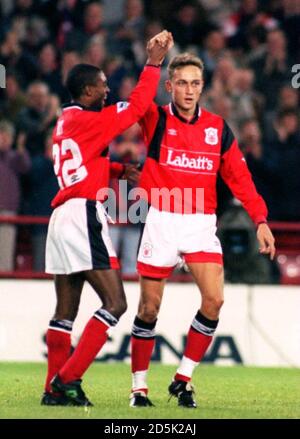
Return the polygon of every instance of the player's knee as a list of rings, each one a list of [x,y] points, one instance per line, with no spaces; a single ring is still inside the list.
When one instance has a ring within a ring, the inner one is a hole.
[[[112,303],[103,307],[111,314],[118,319],[126,312],[127,308],[127,304],[126,299],[120,299],[118,302],[114,303]]]
[[[220,296],[215,296],[213,297],[208,297],[203,300],[205,306],[213,311],[213,312],[218,313],[221,309],[224,303],[224,298]]]
[[[216,298],[214,302],[215,309],[218,311],[220,311],[224,303],[224,298],[220,297],[218,298]]]
[[[151,323],[155,321],[157,317],[159,310],[159,306],[155,304],[145,304],[141,306],[138,314],[140,319],[141,318],[144,321],[148,323]]]
[[[121,301],[118,305],[118,310],[119,316],[123,315],[127,310],[127,302],[125,299]]]

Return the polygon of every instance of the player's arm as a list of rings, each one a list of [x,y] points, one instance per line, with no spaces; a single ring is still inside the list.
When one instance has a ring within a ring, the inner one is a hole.
[[[152,103],[145,114],[144,117],[139,120],[139,124],[142,130],[142,134],[144,141],[147,146],[148,147],[154,134],[157,123],[159,118],[158,107],[153,101]]]
[[[107,144],[115,137],[142,118],[150,106],[156,94],[157,89],[160,77],[160,66],[167,52],[173,46],[173,40],[171,35],[166,30],[149,41],[147,48],[148,54],[148,58],[147,63],[140,77],[137,85],[131,94],[129,102],[120,102],[115,105],[103,109],[99,115],[97,121],[101,127],[101,143]]]
[[[252,179],[251,174],[247,166],[246,161],[238,146],[237,142],[229,126],[224,122],[222,134],[221,160],[220,175],[231,190],[234,196],[242,202],[243,206],[246,210],[251,218],[258,228],[257,233],[261,253],[269,253],[272,260],[275,253],[274,238],[267,224],[267,207],[262,197],[258,194]]]

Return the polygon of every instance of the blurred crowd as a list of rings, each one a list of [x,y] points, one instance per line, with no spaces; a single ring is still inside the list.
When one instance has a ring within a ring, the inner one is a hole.
[[[51,132],[63,103],[69,100],[64,81],[70,69],[79,62],[86,62],[102,68],[107,76],[110,88],[109,103],[127,100],[146,61],[145,43],[148,39],[166,27],[173,34],[176,44],[167,58],[184,51],[191,51],[204,60],[206,85],[201,104],[226,119],[239,141],[258,189],[269,206],[269,220],[300,221],[300,154],[299,89],[292,87],[292,66],[300,62],[300,0],[113,0],[92,1],[84,0],[0,0],[0,63],[6,67],[6,88],[0,89],[0,215],[22,214],[47,216],[51,214],[50,202],[57,189],[57,183],[52,169],[51,148]],[[123,273],[135,274],[135,253],[138,245],[139,231],[137,225],[113,226],[112,239],[123,261]],[[147,152],[137,125],[114,141],[111,147],[112,160],[142,163]],[[16,231],[14,226],[5,224],[0,226],[0,270],[12,270],[14,266]],[[32,226],[30,231],[34,270],[43,270],[46,226]],[[227,210],[232,195],[220,182],[220,214]],[[159,104],[166,104],[169,99],[163,85],[166,78],[166,59],[162,73],[162,81],[156,98]]]

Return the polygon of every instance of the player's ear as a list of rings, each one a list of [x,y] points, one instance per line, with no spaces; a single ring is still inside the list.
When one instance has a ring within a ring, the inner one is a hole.
[[[172,91],[172,85],[170,80],[169,79],[165,81],[165,88],[168,93],[171,93]]]
[[[88,85],[87,84],[84,88],[84,93],[85,95],[90,97],[90,95],[91,97],[93,93],[92,90],[92,86]]]

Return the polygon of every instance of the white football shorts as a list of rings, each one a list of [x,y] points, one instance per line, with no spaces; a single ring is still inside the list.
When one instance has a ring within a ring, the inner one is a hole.
[[[68,274],[95,269],[119,269],[119,263],[109,235],[108,229],[107,216],[105,210],[99,201],[88,200],[83,198],[75,198],[67,201],[62,205],[57,207],[52,213],[49,224],[46,247],[46,272],[53,274]]]
[[[164,211],[160,211],[151,206],[148,213],[142,233],[138,254],[137,269],[140,275],[156,278],[165,278],[169,277],[175,267],[182,258],[187,263],[192,262],[202,263],[209,262],[223,264],[222,250],[220,242],[216,234],[216,214],[181,214]]]

